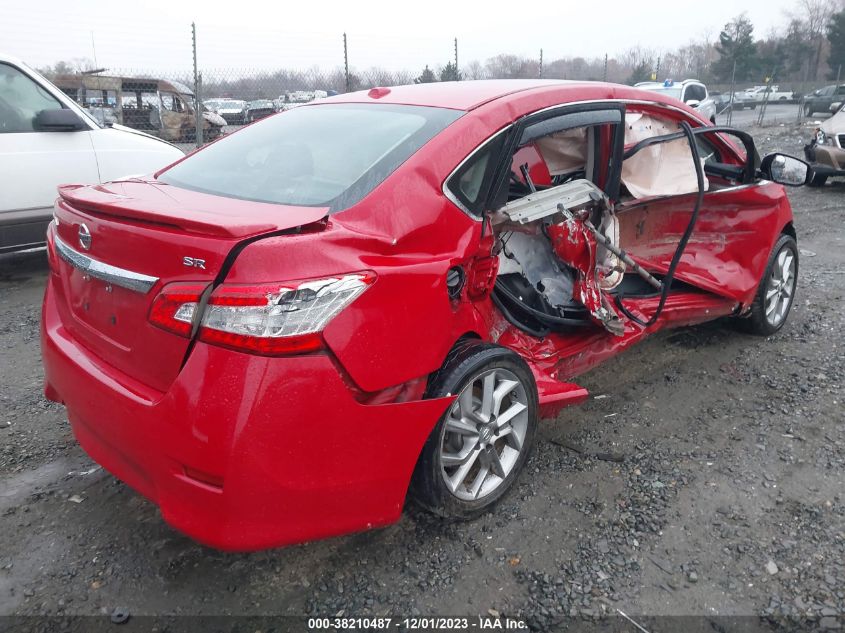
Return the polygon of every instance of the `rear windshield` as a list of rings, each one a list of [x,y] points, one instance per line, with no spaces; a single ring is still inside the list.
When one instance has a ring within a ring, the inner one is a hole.
[[[327,206],[333,211],[344,209],[362,199],[423,145],[461,115],[459,111],[430,107],[377,104],[323,104],[294,109],[262,120],[230,136],[223,138],[164,172],[158,177],[161,182],[188,189],[234,198],[298,206]]]

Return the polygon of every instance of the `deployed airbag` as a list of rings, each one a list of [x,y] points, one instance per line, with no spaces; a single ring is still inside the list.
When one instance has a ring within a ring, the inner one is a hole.
[[[687,139],[681,138],[677,140],[654,144],[641,150],[623,162],[621,177],[622,182],[634,198],[678,195],[698,192],[698,187],[695,167],[690,151]],[[627,112],[625,120],[625,146],[629,147],[647,138],[680,132],[678,123],[664,119],[656,118],[642,112]],[[710,187],[705,177],[705,192]]]
[[[564,174],[585,169],[588,155],[587,128],[582,127],[560,131],[538,139],[535,143],[552,176]]]

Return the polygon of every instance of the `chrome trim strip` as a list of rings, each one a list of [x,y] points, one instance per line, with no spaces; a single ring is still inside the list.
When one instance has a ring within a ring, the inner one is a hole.
[[[158,278],[131,271],[101,262],[77,251],[72,248],[55,235],[54,242],[59,256],[71,265],[84,273],[112,284],[137,292],[145,294],[158,282]]]

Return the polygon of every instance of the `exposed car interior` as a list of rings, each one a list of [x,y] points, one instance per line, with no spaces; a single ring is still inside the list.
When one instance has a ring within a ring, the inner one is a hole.
[[[723,151],[725,139],[714,134],[696,134],[685,131],[679,120],[661,112],[633,109],[626,111],[609,109],[550,117],[523,128],[519,140],[506,141],[504,133],[491,140],[453,178],[453,193],[467,206],[473,205],[487,186],[492,190],[490,219],[500,266],[492,299],[508,321],[533,336],[542,337],[551,332],[600,324],[616,335],[621,331],[619,312],[626,312],[621,297],[645,297],[691,290],[681,280],[663,287],[664,275],[647,271],[625,254],[626,243],[620,243],[621,227],[626,221],[626,209],[640,207],[650,201],[675,197],[693,218],[704,194],[748,180],[748,168]],[[491,176],[491,160],[503,151],[511,157],[507,173]],[[587,229],[587,233],[576,231],[576,216]],[[617,297],[616,308],[608,302],[608,295]],[[697,162],[691,150],[691,141],[695,142]]]

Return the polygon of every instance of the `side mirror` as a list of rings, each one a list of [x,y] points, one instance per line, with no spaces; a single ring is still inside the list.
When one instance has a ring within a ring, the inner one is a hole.
[[[761,163],[760,169],[760,173],[764,178],[783,185],[792,186],[801,186],[807,183],[810,176],[810,169],[808,164],[804,161],[788,155],[777,153],[773,153],[764,157]]]
[[[34,126],[36,130],[48,132],[68,132],[88,129],[86,123],[73,111],[69,109],[51,109],[49,110],[43,110],[37,113],[34,119]]]
[[[700,105],[700,101],[696,99],[690,99],[685,101],[686,105],[692,108],[696,108]]]

